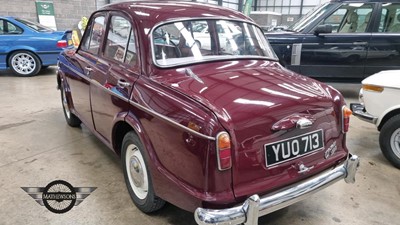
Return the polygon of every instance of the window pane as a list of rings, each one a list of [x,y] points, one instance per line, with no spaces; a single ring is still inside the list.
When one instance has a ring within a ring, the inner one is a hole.
[[[365,32],[369,23],[372,10],[372,4],[344,4],[337,10],[322,22],[321,24],[328,24],[332,25],[332,33],[336,33],[338,32],[342,33]]]
[[[125,60],[125,52],[131,30],[131,26],[128,20],[122,17],[118,16],[112,16],[109,26],[109,30],[107,36],[107,40],[105,46],[105,50],[104,54],[106,58],[117,60],[115,61],[124,62]]]
[[[380,30],[382,25],[383,27],[384,32],[395,33],[400,33],[400,4],[393,3],[391,4],[384,4],[383,10],[382,13],[380,28]]]
[[[259,28],[251,24],[239,21],[221,20],[187,20],[164,24],[157,28],[152,34],[153,42],[153,56],[156,64],[163,66],[170,66],[187,64],[195,62],[210,61],[214,60],[227,59],[234,57],[239,58],[276,58],[275,54]]]
[[[7,22],[7,27],[8,29],[7,34],[20,34],[22,33],[22,29],[9,22]]]
[[[0,34],[4,34],[4,27],[3,29],[4,25],[3,27],[4,21],[5,20],[0,20]]]
[[[103,35],[104,31],[104,20],[105,20],[104,16],[100,16],[96,18],[95,18],[92,24],[91,29],[90,37],[89,37],[83,42],[84,44],[82,48],[94,54],[98,54],[98,52],[100,45],[101,39]]]
[[[125,63],[132,65],[136,65],[137,61],[137,52],[136,48],[135,35],[132,28],[132,30],[130,36],[128,47],[128,51],[127,51],[125,59]]]

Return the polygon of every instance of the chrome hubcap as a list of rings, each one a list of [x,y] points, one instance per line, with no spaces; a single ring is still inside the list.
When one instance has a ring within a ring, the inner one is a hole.
[[[144,160],[142,155],[139,149],[135,144],[131,144],[127,147],[126,156],[126,161],[125,159],[129,183],[136,196],[140,199],[144,199],[147,197],[148,189],[148,178]]]
[[[142,187],[144,182],[142,166],[141,167],[139,159],[135,156],[133,156],[132,158],[131,156],[130,167],[130,173],[132,177],[134,185],[137,187]]]
[[[62,102],[64,111],[68,119],[69,117],[70,119],[70,112],[67,100],[66,95],[65,89],[63,87],[61,88],[62,94]]]
[[[396,129],[391,136],[390,140],[390,144],[393,152],[396,156],[396,157],[400,158],[400,128]]]
[[[12,66],[14,70],[20,74],[25,75],[27,75],[34,71],[37,65],[36,64],[35,60],[30,54],[24,53],[19,53],[15,55],[14,55],[11,61]]]

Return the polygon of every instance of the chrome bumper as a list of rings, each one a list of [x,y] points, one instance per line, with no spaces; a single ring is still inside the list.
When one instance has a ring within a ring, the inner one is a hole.
[[[344,179],[346,183],[355,183],[355,175],[360,162],[358,156],[354,155],[349,158],[349,159],[339,166],[331,170],[318,175],[288,188],[283,189],[271,194],[260,197],[256,194],[251,196],[241,205],[231,208],[218,210],[197,208],[195,212],[195,219],[198,224],[203,225],[213,224],[217,225],[231,225],[235,224],[256,225],[259,217],[296,203],[325,188],[342,179]]]
[[[360,119],[371,123],[376,124],[376,122],[378,118],[366,112],[365,109],[364,105],[359,103],[352,103],[351,102],[350,107],[353,113],[353,115]]]

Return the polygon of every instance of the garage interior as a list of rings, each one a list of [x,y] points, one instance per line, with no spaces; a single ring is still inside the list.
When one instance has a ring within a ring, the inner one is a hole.
[[[133,205],[126,188],[119,158],[99,140],[83,125],[79,128],[73,128],[67,125],[63,114],[60,93],[56,88],[56,77],[57,67],[53,66],[42,71],[35,77],[17,77],[9,71],[0,71],[1,98],[0,123],[0,225],[29,224],[114,224],[196,225],[192,213],[184,211],[170,204],[159,211],[150,215],[144,214]],[[379,147],[379,133],[374,125],[360,120],[352,116],[347,137],[347,146],[350,152],[360,156],[361,162],[354,186],[339,182],[305,200],[260,218],[259,224],[286,225],[331,225],[335,224],[372,225],[391,225],[400,223],[400,172],[385,159]],[[64,214],[56,214],[37,204],[21,187],[42,187],[54,180],[68,180],[74,187],[97,187],[79,206]],[[343,94],[348,105],[353,102],[358,102],[358,94],[361,84],[357,83],[329,83]],[[268,1],[252,0],[258,3],[259,10],[270,10]],[[238,4],[227,1],[205,1],[212,4],[227,4],[231,7],[239,7]],[[324,1],[303,1],[299,3],[309,2],[308,8],[302,10],[300,15],[304,14],[313,4],[317,5]],[[268,0],[276,9],[278,0]],[[280,13],[285,12],[281,4]]]
[[[65,123],[59,92],[56,88],[56,67],[50,67],[34,77],[27,78],[14,76],[11,72],[2,73],[0,79],[2,96],[0,102],[2,108],[0,112],[0,164],[1,171],[0,178],[0,224],[126,224],[183,225],[196,224],[192,214],[169,204],[161,210],[149,216],[141,212],[133,205],[126,189],[120,162],[117,156],[103,144],[84,126],[80,128],[71,128]],[[355,185],[349,185],[344,182],[339,182],[307,199],[296,204],[260,218],[258,224],[272,224],[276,225],[293,224],[317,224],[392,225],[400,221],[400,201],[399,170],[395,168],[383,157],[378,144],[379,133],[373,125],[352,117],[350,123],[350,130],[347,136],[347,145],[350,151],[362,158]],[[78,206],[65,214],[55,214],[40,206],[19,187],[31,187],[44,186],[56,179],[66,180],[74,186],[98,188]],[[356,102],[360,84],[331,83],[345,96],[347,103]]]

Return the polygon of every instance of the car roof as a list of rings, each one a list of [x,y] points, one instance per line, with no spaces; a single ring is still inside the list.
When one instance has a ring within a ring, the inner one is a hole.
[[[147,1],[142,0],[140,1],[134,1],[115,3],[104,6],[101,10],[113,10],[122,11],[129,14],[138,21],[145,21],[148,28],[150,28],[159,23],[173,20],[184,19],[201,18],[214,17],[245,20],[253,21],[241,13],[235,10],[214,5],[208,4],[184,1],[159,1],[155,0]]]

